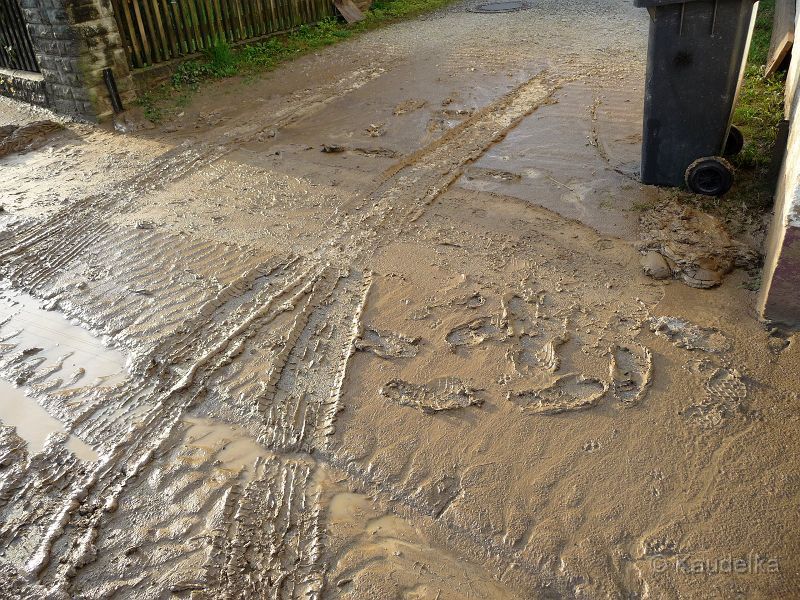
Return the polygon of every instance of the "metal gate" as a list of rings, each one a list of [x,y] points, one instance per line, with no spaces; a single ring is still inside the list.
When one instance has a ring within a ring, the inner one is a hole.
[[[335,13],[331,0],[112,0],[120,32],[132,67],[139,68],[201,52],[220,42],[235,43],[290,30],[303,24],[314,23]]]
[[[23,70],[33,72],[39,71],[31,40],[17,0],[0,0],[0,67],[15,70]]]

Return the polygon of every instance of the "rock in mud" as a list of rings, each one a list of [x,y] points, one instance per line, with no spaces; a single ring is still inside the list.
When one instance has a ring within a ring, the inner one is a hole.
[[[650,318],[650,330],[658,335],[665,337],[677,347],[689,350],[699,350],[711,353],[722,353],[730,350],[731,344],[727,337],[716,328],[699,326],[682,319],[675,317],[663,316]]]
[[[661,204],[641,217],[641,238],[640,249],[645,255],[642,265],[646,273],[657,279],[675,276],[691,287],[700,288],[710,288],[719,285],[727,274],[735,268],[753,268],[759,264],[761,258],[757,252],[732,238],[723,223],[715,217],[696,209],[672,202]],[[665,266],[671,270],[668,275]],[[662,262],[656,255],[662,256]]]
[[[423,384],[414,384],[398,379],[390,380],[380,391],[381,395],[402,405],[416,408],[427,414],[431,414],[442,411],[481,405],[483,401],[477,394],[478,390],[465,385],[461,380],[453,378],[446,378]]]
[[[655,279],[660,280],[672,278],[672,271],[666,259],[660,253],[653,251],[649,251],[639,260],[645,274]]]

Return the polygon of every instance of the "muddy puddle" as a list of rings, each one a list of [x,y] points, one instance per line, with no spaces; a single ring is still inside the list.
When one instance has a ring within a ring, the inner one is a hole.
[[[52,395],[70,396],[73,402],[80,401],[81,395],[92,393],[104,387],[112,387],[124,381],[126,375],[124,354],[108,347],[82,327],[69,321],[58,312],[43,308],[43,302],[26,294],[5,288],[0,293],[0,422],[15,427],[17,434],[27,442],[29,454],[41,452],[48,434],[66,431],[64,423],[48,413],[40,402]],[[97,460],[98,456],[93,448],[74,435],[69,435],[65,446],[83,460]]]
[[[0,423],[15,427],[17,434],[26,441],[29,454],[40,453],[44,447],[46,438],[52,433],[65,432],[64,424],[50,416],[44,408],[22,390],[5,381],[0,380]],[[64,445],[79,458],[86,461],[94,461],[98,459],[97,451],[74,435],[70,435]]]

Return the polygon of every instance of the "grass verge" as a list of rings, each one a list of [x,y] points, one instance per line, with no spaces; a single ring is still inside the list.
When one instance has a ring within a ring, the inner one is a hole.
[[[237,75],[252,76],[271,70],[282,63],[307,53],[378,27],[440,8],[453,0],[376,0],[361,22],[350,25],[335,17],[329,17],[313,25],[304,25],[290,33],[269,38],[264,41],[231,48],[227,43],[221,43],[211,48],[200,57],[183,62],[177,68],[170,81],[157,86],[141,95],[139,101],[147,118],[158,123],[171,116],[187,104],[193,94],[203,82]]]

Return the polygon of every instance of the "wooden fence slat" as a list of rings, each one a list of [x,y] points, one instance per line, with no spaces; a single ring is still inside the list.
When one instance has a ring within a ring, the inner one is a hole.
[[[305,24],[313,24],[334,13],[331,0],[111,0],[127,56],[132,68],[139,68],[204,51],[219,43],[233,44],[294,29]],[[7,17],[8,3],[15,0],[0,0],[0,36],[6,36],[11,20]],[[6,51],[0,46],[0,66],[11,60]]]
[[[201,48],[204,49],[208,47],[210,38],[206,10],[204,0],[193,0],[193,8],[195,9],[198,19],[201,44]]]
[[[178,45],[178,55],[182,56],[189,53],[186,42],[186,29],[184,28],[183,15],[181,14],[180,3],[178,0],[167,0],[167,3],[172,14],[172,23],[175,28],[175,40]]]
[[[191,23],[192,25],[192,33],[194,48],[194,52],[200,52],[205,46],[202,41],[203,37],[203,29],[200,18],[197,0],[186,0]]]
[[[141,6],[144,19],[144,23],[150,42],[151,51],[154,62],[161,62],[168,59],[162,54],[161,39],[156,28],[152,12],[150,0],[141,0]]]
[[[135,41],[131,36],[132,32],[132,28],[129,18],[125,11],[126,0],[112,0],[112,8],[117,18],[118,27],[129,63],[135,66],[138,61],[138,57],[136,56]]]
[[[247,0],[238,0],[239,3],[242,9],[245,23],[245,34],[247,38],[254,37],[252,23],[252,13],[249,1]]]
[[[264,0],[268,3],[269,9],[269,33],[272,33],[274,31],[278,31],[278,13],[275,9],[275,0]]]
[[[216,17],[214,9],[214,0],[205,0],[205,6],[207,13],[209,33],[210,35],[209,48],[213,47],[218,42],[218,33],[216,25]]]
[[[167,41],[171,56],[174,58],[178,57],[181,53],[180,52],[176,28],[173,19],[170,0],[159,0],[164,27],[167,34]]]
[[[223,0],[212,0],[216,16],[216,20],[218,32],[218,38],[217,43],[227,42],[227,35],[225,25],[225,21],[222,10]]]
[[[145,28],[141,12],[140,4],[138,0],[132,0],[133,8],[137,26],[142,42],[143,62],[143,66],[149,64],[153,64],[152,54],[150,48],[149,37]]]
[[[231,0],[235,12],[237,23],[238,39],[245,39],[247,38],[242,11],[241,3],[240,0]]]
[[[230,26],[230,22],[229,9],[227,0],[218,0],[221,8],[222,21],[223,35],[225,40],[229,43],[235,41],[234,40]]]
[[[152,9],[159,38],[161,43],[160,46],[165,60],[169,60],[173,55],[170,48],[168,36],[163,21],[161,0],[152,0]]]

